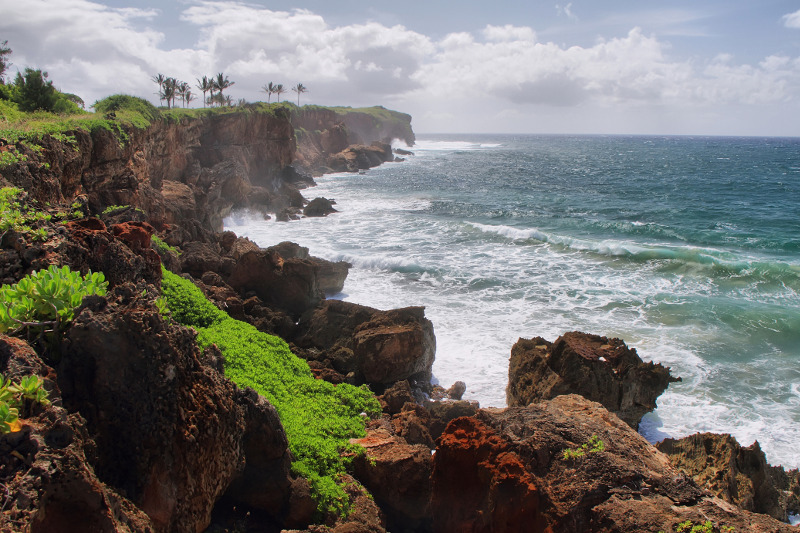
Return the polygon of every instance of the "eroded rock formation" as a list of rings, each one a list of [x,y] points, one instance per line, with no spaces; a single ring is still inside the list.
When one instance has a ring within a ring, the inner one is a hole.
[[[634,349],[628,348],[622,340],[570,331],[551,343],[539,337],[532,339],[520,339],[512,348],[507,391],[508,406],[523,406],[535,401],[575,393],[602,404],[636,429],[642,416],[656,407],[656,398],[676,379],[671,377],[668,369],[659,364],[644,363]]]

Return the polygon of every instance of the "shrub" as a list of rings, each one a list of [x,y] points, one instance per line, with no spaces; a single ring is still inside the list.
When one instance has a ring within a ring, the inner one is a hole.
[[[23,407],[26,400],[36,404],[46,405],[50,403],[47,392],[43,388],[43,379],[35,375],[31,375],[23,378],[17,383],[13,383],[0,374],[0,435],[21,429],[18,422],[19,414],[19,409]]]
[[[105,98],[96,102],[92,106],[97,113],[105,114],[110,113],[116,113],[122,111],[128,111],[136,113],[145,118],[148,122],[152,122],[160,118],[160,113],[158,109],[149,102],[139,97],[121,94],[117,94]]]
[[[163,254],[172,253],[179,257],[181,253],[176,247],[171,246],[155,235],[152,235],[151,241],[158,251]]]
[[[225,356],[225,375],[240,387],[251,387],[270,401],[275,407],[285,428],[294,460],[291,470],[309,481],[321,512],[345,513],[348,507],[347,495],[337,481],[360,448],[349,443],[350,439],[365,436],[364,416],[380,413],[380,406],[368,388],[342,384],[337,386],[314,378],[307,363],[293,354],[283,339],[261,332],[251,325],[231,318],[208,301],[192,283],[162,268],[162,293],[167,299],[173,318],[182,324],[198,328],[198,345],[204,347],[215,344]]]
[[[35,271],[15,284],[0,286],[0,334],[26,327],[43,328],[49,325],[55,331],[72,320],[75,308],[79,306],[84,297],[93,294],[104,295],[108,285],[102,273],[88,273],[84,276],[70,270],[68,266],[58,267],[52,264],[47,270]]]

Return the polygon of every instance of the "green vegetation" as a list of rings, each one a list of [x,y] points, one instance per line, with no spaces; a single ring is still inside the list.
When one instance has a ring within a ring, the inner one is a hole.
[[[3,285],[0,289],[0,333],[15,332],[25,328],[32,328],[41,332],[57,331],[72,320],[74,309],[78,307],[85,296],[97,294],[102,295],[106,294],[107,284],[103,274],[88,272],[84,277],[78,272],[74,272],[67,266],[59,267],[52,265],[46,270],[34,271],[14,285]]]
[[[291,88],[291,90],[297,94],[298,101],[297,102],[298,108],[300,105],[300,95],[303,93],[307,92],[308,90],[302,83],[298,83],[297,85]]]
[[[720,533],[734,533],[736,529],[732,526],[724,525],[720,525],[718,530],[716,530],[712,522],[708,520],[702,523],[694,524],[691,520],[687,520],[676,525],[675,533],[714,533],[717,531]],[[664,533],[662,529],[659,533]]]
[[[0,188],[0,232],[14,231],[28,236],[35,240],[45,241],[47,237],[47,230],[41,225],[51,219],[50,215],[33,209],[24,203],[24,194],[21,189],[13,187]]]
[[[233,319],[206,300],[201,291],[190,282],[163,269],[162,291],[175,321],[198,329],[198,343],[204,347],[215,344],[225,356],[225,375],[240,387],[251,387],[268,399],[276,408],[286,431],[294,461],[292,465],[293,472],[306,478],[310,483],[320,511],[342,513],[348,510],[347,494],[337,482],[340,475],[344,473],[354,453],[358,453],[361,449],[349,443],[349,439],[365,436],[364,416],[380,413],[380,405],[367,388],[342,384],[337,386],[314,378],[306,362],[294,355],[283,340],[259,331],[249,324]]]
[[[605,450],[605,446],[602,440],[596,435],[592,435],[588,443],[584,443],[578,448],[572,449],[572,448],[564,450],[563,455],[563,460],[570,460],[584,457],[588,453],[598,453]]]
[[[21,429],[18,424],[19,412],[27,400],[35,404],[49,405],[48,394],[43,388],[43,379],[35,375],[24,377],[17,383],[10,382],[0,373],[0,434],[4,434]]]
[[[152,244],[155,245],[156,249],[160,252],[165,254],[168,253],[172,253],[179,257],[181,253],[178,249],[174,247],[169,245],[157,236],[153,235],[151,239]]]

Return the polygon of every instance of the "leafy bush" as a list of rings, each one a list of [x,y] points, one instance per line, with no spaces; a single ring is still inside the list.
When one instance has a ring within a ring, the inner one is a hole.
[[[84,276],[70,270],[68,266],[58,267],[52,264],[47,270],[35,271],[15,284],[0,286],[0,334],[19,329],[24,326],[35,327],[43,327],[49,324],[55,330],[72,320],[75,307],[79,306],[84,297],[93,294],[104,295],[108,285],[102,273],[88,273]]]
[[[337,481],[360,448],[349,443],[350,439],[365,436],[364,416],[380,413],[380,406],[368,388],[342,384],[337,386],[314,378],[306,362],[294,355],[282,339],[259,331],[251,325],[231,318],[208,301],[192,283],[162,268],[162,293],[167,299],[173,318],[184,325],[195,327],[198,331],[197,341],[203,348],[215,343],[225,356],[225,375],[240,387],[251,387],[264,396],[275,406],[286,431],[294,461],[292,466],[293,472],[306,478],[310,483],[320,511],[343,513],[348,509],[347,495]]]
[[[35,240],[45,240],[47,235],[46,230],[38,226],[43,222],[50,220],[50,215],[32,209],[23,203],[23,199],[24,195],[21,189],[13,187],[0,188],[0,232],[5,232],[11,230],[31,236]]]
[[[158,109],[148,101],[138,97],[122,94],[118,94],[107,97],[96,102],[92,106],[96,112],[101,114],[116,113],[122,111],[129,111],[140,115],[150,123],[160,118],[160,113]]]
[[[25,400],[43,405],[49,405],[48,394],[43,388],[43,379],[35,375],[31,375],[23,378],[17,383],[13,383],[0,374],[0,435],[18,430],[19,409],[23,407]]]

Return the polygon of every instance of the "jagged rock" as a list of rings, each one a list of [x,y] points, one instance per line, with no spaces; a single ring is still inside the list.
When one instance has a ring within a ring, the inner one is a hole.
[[[382,395],[378,397],[383,407],[383,411],[388,414],[392,415],[400,413],[406,403],[414,403],[415,401],[409,382],[406,380],[400,380],[390,387],[386,389]]]
[[[508,406],[523,406],[535,401],[552,398],[559,395],[577,393],[602,404],[636,429],[642,416],[656,408],[656,399],[667,387],[669,383],[680,380],[671,377],[668,368],[652,363],[643,363],[635,349],[629,349],[622,340],[575,332],[563,334],[553,344],[539,337],[532,339],[520,339],[512,348],[507,391]]]
[[[770,517],[742,510],[710,495],[670,464],[668,457],[657,450],[630,427],[599,404],[577,395],[563,395],[550,400],[519,407],[480,410],[475,417],[454,419],[440,437],[434,458],[432,508],[435,531],[520,531],[560,533],[675,531],[678,524],[688,520],[697,525],[710,519],[717,531],[724,525],[739,531],[792,532],[793,528]]]
[[[354,369],[360,380],[379,385],[387,385],[416,376],[429,379],[430,371],[435,355],[435,340],[432,323],[424,317],[424,308],[412,307],[387,311],[382,311],[352,303],[335,300],[326,300],[317,307],[301,316],[298,326],[298,337],[295,343],[304,348],[314,348],[341,355],[349,353],[340,350],[344,348],[352,352],[352,359],[337,358],[332,361],[339,372],[348,372]]]
[[[45,389],[49,391],[50,405],[44,407],[39,404],[28,406],[21,413],[22,430],[0,435],[0,479],[5,491],[3,511],[0,515],[0,531],[29,531],[35,533],[70,531],[106,531],[110,533],[154,532],[150,518],[125,498],[99,480],[86,455],[94,449],[94,443],[88,436],[84,420],[77,414],[70,414],[60,406],[60,393],[53,380],[55,376],[53,370],[45,364],[26,342],[15,338],[0,336],[0,373],[14,380],[33,374],[45,377]]]
[[[429,449],[435,448],[435,443],[430,430],[432,420],[431,416],[425,408],[414,402],[407,402],[403,407],[400,413],[392,417],[391,423],[396,435],[400,436],[410,444],[419,444],[424,446]]]
[[[352,145],[340,152],[329,157],[327,161],[327,166],[331,168],[334,172],[355,172],[377,166],[385,162],[392,161],[393,157],[391,147],[388,143],[374,142],[370,145]]]
[[[368,431],[367,436],[354,442],[365,448],[365,453],[356,457],[354,461],[354,474],[374,496],[376,501],[387,514],[388,523],[390,531],[419,530],[429,521],[430,479],[432,463],[430,449],[422,445],[412,445],[382,429]]]
[[[373,313],[369,321],[357,326],[353,336],[353,351],[365,380],[369,383],[391,384],[397,381],[419,376],[429,379],[435,355],[435,339],[431,322],[424,318],[424,307],[409,307],[405,308]]]
[[[187,273],[196,278],[201,278],[204,273],[210,271],[219,273],[222,269],[223,259],[221,255],[221,250],[218,244],[214,243],[200,242],[186,242],[182,248],[182,253],[180,257],[182,271]]]
[[[678,439],[666,439],[657,445],[658,449],[667,454],[674,465],[689,474],[699,484],[721,498],[749,511],[767,514],[781,521],[787,521],[787,513],[796,514],[800,511],[800,481],[797,469],[787,473],[782,467],[770,467],[757,441],[749,447],[742,447],[735,438],[728,434],[701,433]]]
[[[223,494],[280,518],[286,511],[291,491],[288,450],[284,433],[274,409],[252,393],[241,394],[215,370],[204,365],[191,330],[164,321],[151,301],[142,298],[142,288],[126,285],[118,287],[103,300],[81,310],[67,332],[57,375],[65,407],[85,417],[87,430],[96,445],[93,464],[99,478],[124,495],[148,515],[156,531],[199,531],[208,526],[213,505]]]
[[[474,416],[479,409],[479,405],[477,401],[461,401],[428,401],[424,402],[424,406],[428,412],[431,419],[429,427],[431,435],[435,440],[440,436],[449,422],[457,418]]]
[[[337,212],[330,200],[322,197],[317,197],[309,202],[305,207],[303,211],[304,216],[309,217],[323,217],[329,214]]]

